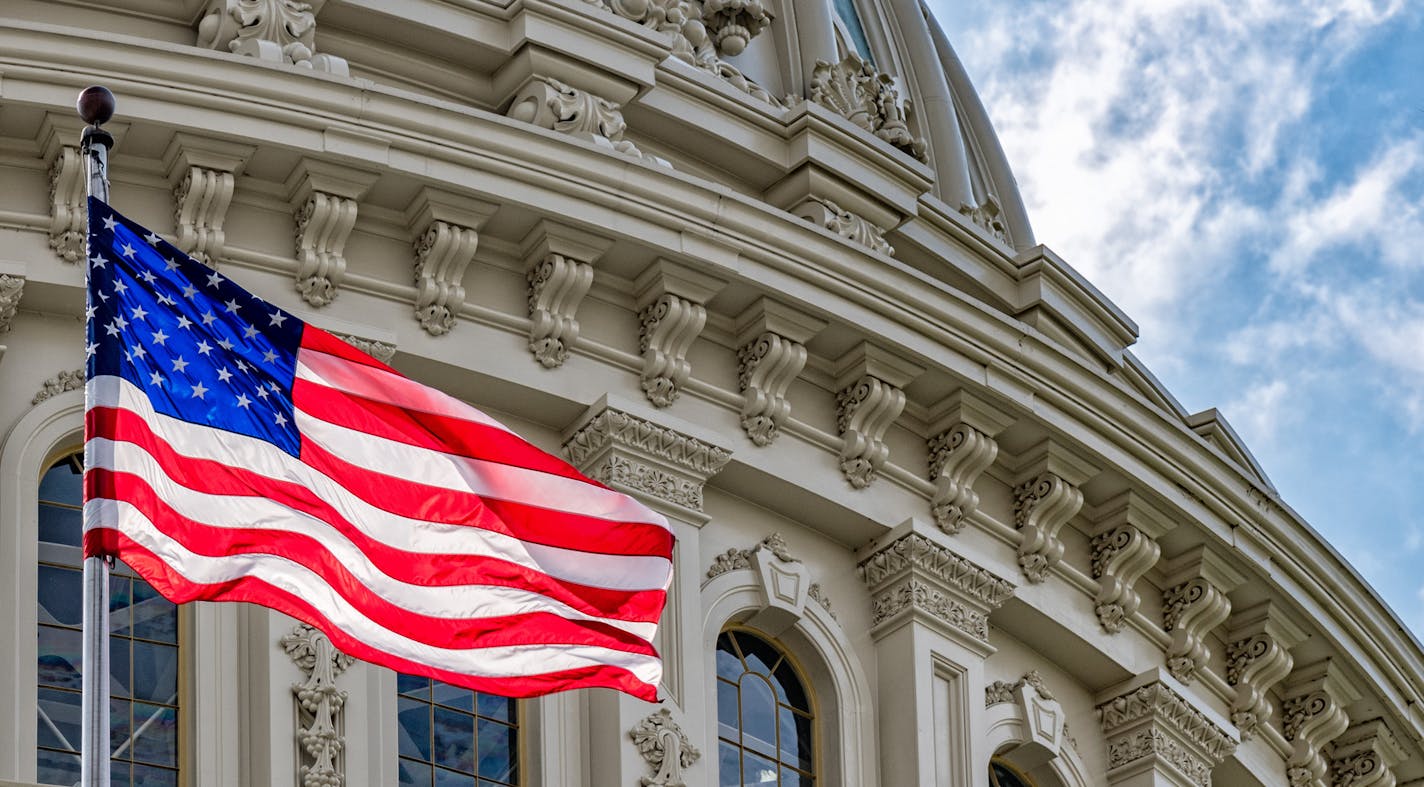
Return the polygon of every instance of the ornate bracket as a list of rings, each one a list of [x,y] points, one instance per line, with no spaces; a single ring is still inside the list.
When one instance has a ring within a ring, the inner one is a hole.
[[[931,436],[928,442],[929,454],[929,480],[935,483],[936,488],[931,500],[931,511],[936,524],[946,533],[955,534],[961,530],[966,519],[978,508],[979,496],[972,487],[982,472],[992,465],[999,452],[995,437],[1012,422],[1010,416],[962,389],[945,399],[936,409],[932,417]]]
[[[414,312],[423,329],[432,336],[444,335],[452,330],[465,297],[464,275],[477,250],[479,231],[496,210],[497,206],[426,187],[422,190],[407,212],[407,225],[415,236],[414,278],[416,290]]]
[[[643,362],[642,387],[649,400],[658,407],[668,406],[677,398],[692,369],[685,355],[705,324],[706,312],[703,304],[724,286],[726,281],[684,264],[660,259],[641,274],[633,286],[639,310],[640,346]]]
[[[1095,600],[1095,611],[1104,630],[1110,634],[1120,632],[1128,620],[1140,607],[1141,599],[1135,588],[1137,581],[1157,563],[1161,549],[1155,540],[1174,526],[1167,516],[1132,491],[1126,491],[1104,505],[1094,529],[1091,544],[1091,574],[1100,584]]]
[[[1392,769],[1407,758],[1407,753],[1382,719],[1374,719],[1348,728],[1333,744],[1330,765],[1330,784],[1334,787],[1393,787],[1398,782]]]
[[[612,243],[608,240],[548,221],[541,221],[522,241],[529,285],[528,304],[530,322],[529,348],[537,361],[545,368],[557,368],[567,359],[569,349],[578,338],[580,327],[576,318],[577,310],[593,281],[593,265]]]
[[[700,757],[700,753],[673,719],[670,710],[665,707],[639,721],[628,733],[639,753],[654,772],[652,776],[640,776],[640,786],[645,787],[686,787],[684,771],[692,766]]]
[[[1346,680],[1329,659],[1299,669],[1291,677],[1284,690],[1281,714],[1283,734],[1292,747],[1286,761],[1288,781],[1291,787],[1330,787],[1330,764],[1324,755],[1324,747],[1345,732],[1350,722],[1344,708],[1360,697],[1358,689]]]
[[[741,414],[741,425],[755,445],[764,446],[771,444],[792,407],[785,393],[803,369],[807,358],[804,343],[825,327],[825,322],[762,297],[738,317],[737,330],[739,386],[744,396]]]
[[[0,334],[9,332],[13,321],[17,313],[26,280],[25,277],[7,274],[0,274]]]
[[[888,458],[889,450],[883,439],[890,426],[903,411],[906,399],[902,389],[922,373],[924,368],[863,341],[837,362],[836,378],[837,398],[837,426],[843,442],[840,454],[840,464],[843,474],[854,488],[863,489],[871,483]]]
[[[255,147],[196,137],[181,133],[176,135],[164,155],[165,166],[175,194],[175,246],[206,265],[216,268],[225,244],[224,223],[234,190],[236,178]]]
[[[326,54],[315,54],[314,49],[315,18],[327,0],[212,0],[199,18],[197,43],[199,47],[228,51],[270,62],[283,63],[344,76],[350,75],[346,59]]]
[[[1056,533],[1082,508],[1083,496],[1077,487],[1097,472],[1087,462],[1060,444],[1049,439],[1032,448],[1021,465],[1020,480],[1014,490],[1014,524],[1020,535],[1018,561],[1025,576],[1032,584],[1046,581],[1049,572],[1062,558],[1064,547]]]
[[[76,263],[85,256],[85,241],[86,201],[87,191],[85,165],[77,146],[61,145],[50,166],[49,179],[51,206],[51,216],[49,232],[49,245],[65,262]]]
[[[300,624],[279,641],[288,655],[307,676],[306,680],[292,687],[299,705],[297,737],[301,750],[302,787],[340,787],[344,782],[341,753],[344,747],[342,708],[348,693],[336,688],[336,678],[354,662],[353,658],[334,649],[324,634],[305,624]]]
[[[1108,783],[1113,784],[1127,781],[1140,774],[1145,767],[1167,777],[1160,783],[1189,784],[1210,787],[1212,769],[1234,751],[1236,743],[1221,727],[1165,683],[1155,680],[1100,704],[1098,711],[1108,746]]]
[[[928,623],[976,647],[988,647],[988,615],[1012,595],[1014,585],[968,560],[935,540],[934,531],[916,520],[897,528],[863,552],[857,571],[870,590],[872,597],[872,636],[878,639],[903,622],[913,620]]]
[[[918,160],[924,161],[926,144],[923,139],[912,137],[907,120],[910,101],[901,102],[892,76],[875,70],[874,66],[852,52],[837,64],[818,60],[811,77],[810,99],[835,111],[856,125]]]
[[[836,203],[828,199],[812,196],[791,211],[795,215],[851,241],[878,253],[891,257],[894,253],[894,249],[884,238],[885,230],[856,214],[842,208]]]
[[[506,113],[509,117],[544,128],[564,133],[620,153],[671,168],[671,164],[664,159],[644,153],[632,142],[624,139],[626,124],[619,104],[574,87],[552,77],[534,76],[516,95]]]
[[[1287,616],[1283,609],[1266,600],[1233,616],[1227,639],[1227,682],[1237,690],[1231,706],[1231,719],[1241,732],[1242,741],[1251,739],[1259,727],[1271,717],[1270,690],[1289,674],[1294,660],[1288,650],[1305,639],[1305,631]]]
[[[1164,629],[1173,636],[1167,650],[1167,667],[1172,676],[1189,683],[1205,665],[1209,654],[1205,639],[1208,633],[1227,619],[1232,606],[1226,594],[1243,584],[1245,577],[1226,564],[1218,554],[1202,544],[1173,559],[1167,566],[1163,599]]]
[[[344,247],[357,219],[357,202],[377,180],[379,175],[310,159],[304,159],[287,181],[289,200],[295,210],[296,287],[306,302],[317,307],[325,306],[335,298],[346,269]]]

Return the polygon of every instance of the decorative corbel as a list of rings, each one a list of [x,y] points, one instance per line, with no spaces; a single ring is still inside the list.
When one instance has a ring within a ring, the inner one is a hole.
[[[85,164],[76,145],[60,145],[53,157],[49,172],[51,211],[49,234],[49,246],[66,262],[74,264],[85,257],[85,227],[87,190]]]
[[[1345,708],[1360,697],[1360,691],[1349,682],[1331,660],[1327,659],[1298,669],[1289,678],[1284,688],[1281,714],[1284,737],[1292,748],[1286,759],[1288,781],[1291,787],[1330,787],[1330,764],[1324,755],[1325,746],[1343,734],[1350,723]]]
[[[725,279],[709,274],[696,267],[660,258],[646,269],[634,282],[634,294],[639,312],[640,332],[640,350],[643,359],[642,388],[651,402],[657,407],[667,407],[676,399],[692,368],[686,358],[687,352],[705,324],[706,314],[704,304],[726,284]]]
[[[300,770],[302,787],[339,787],[345,782],[341,755],[344,745],[343,706],[348,693],[336,687],[336,678],[354,662],[353,658],[335,649],[323,633],[306,624],[300,624],[280,640],[281,646],[307,677],[304,681],[293,686],[298,706],[298,720],[297,739],[300,745]]]
[[[1094,527],[1091,543],[1091,571],[1099,586],[1095,599],[1095,611],[1104,630],[1110,634],[1119,632],[1140,606],[1141,600],[1136,590],[1136,582],[1157,563],[1161,550],[1156,540],[1176,525],[1169,517],[1138,494],[1129,490],[1120,494],[1100,507],[1099,517]]]
[[[163,156],[168,179],[175,191],[175,246],[206,265],[216,267],[222,254],[225,241],[223,226],[233,194],[236,177],[254,151],[255,147],[177,133]]]
[[[721,55],[735,56],[743,52],[750,40],[771,24],[774,16],[761,0],[703,0],[702,21]]]
[[[315,20],[327,0],[211,0],[199,18],[197,29],[197,46],[256,58],[264,61],[287,64],[343,76],[349,76],[349,66],[344,58],[314,51]]]
[[[792,407],[786,396],[788,388],[804,368],[807,356],[804,344],[826,326],[826,322],[764,297],[757,300],[737,318],[737,334],[739,385],[744,397],[741,413],[741,425],[753,443],[759,446],[771,445]]]
[[[1205,668],[1209,654],[1206,639],[1210,631],[1225,621],[1230,614],[1231,604],[1226,594],[1243,584],[1246,578],[1233,568],[1214,550],[1201,544],[1171,559],[1165,567],[1163,602],[1164,628],[1172,637],[1166,653],[1166,666],[1173,676],[1184,682],[1192,682],[1198,670]]]
[[[828,199],[813,196],[808,198],[790,212],[795,215],[851,241],[886,256],[893,256],[895,250],[884,238],[885,230],[866,219],[841,207],[836,203]]]
[[[328,162],[303,158],[287,180],[288,201],[295,211],[296,288],[306,302],[316,307],[325,306],[335,299],[346,269],[344,246],[354,226],[358,210],[357,203],[377,180],[378,174]]]
[[[9,333],[13,321],[17,313],[26,280],[23,276],[4,274],[0,274],[0,334]]]
[[[1226,649],[1227,667],[1226,680],[1237,692],[1231,706],[1231,719],[1240,731],[1243,740],[1251,739],[1259,727],[1271,717],[1270,690],[1290,673],[1294,661],[1289,650],[1304,640],[1306,635],[1304,629],[1291,618],[1283,608],[1269,601],[1264,601],[1235,614],[1230,621]]]
[[[903,388],[925,371],[923,367],[866,342],[861,342],[840,358],[836,366],[837,426],[843,442],[840,454],[840,466],[845,477],[854,488],[863,489],[871,483],[888,458],[889,450],[883,439],[890,426],[902,413],[906,400]]]
[[[640,777],[639,783],[643,787],[686,787],[685,773],[700,757],[700,753],[673,718],[669,709],[665,707],[641,720],[630,730],[629,735],[639,753],[653,771],[653,775]]]
[[[1392,769],[1407,758],[1407,753],[1382,719],[1375,719],[1351,726],[1331,745],[1330,784],[1334,787],[1395,787],[1397,780]]]
[[[414,312],[423,329],[432,336],[444,335],[452,330],[465,298],[464,275],[476,252],[479,232],[497,209],[496,205],[427,187],[419,192],[406,213],[407,226],[415,238],[414,278],[416,290]]]
[[[611,241],[577,229],[542,219],[525,237],[521,245],[529,282],[528,307],[530,322],[529,348],[535,359],[545,368],[555,368],[562,365],[579,334],[580,327],[576,316],[578,307],[592,284],[594,273],[593,266],[611,245]]]
[[[535,75],[516,94],[506,113],[509,117],[547,129],[560,132],[619,153],[671,168],[671,164],[662,158],[644,153],[633,143],[623,138],[627,127],[619,104],[570,85],[555,78]]]
[[[956,534],[961,530],[967,518],[978,508],[979,496],[972,487],[983,471],[993,464],[1000,450],[994,438],[1012,423],[1013,417],[964,389],[960,389],[948,397],[935,408],[931,416],[929,451],[929,480],[935,483],[935,491],[931,499],[931,512],[936,523],[945,533]]]
[[[1056,534],[1081,509],[1083,498],[1079,486],[1097,473],[1097,469],[1085,459],[1058,442],[1047,438],[1020,458],[1019,481],[1014,488],[1014,522],[1019,534],[1018,561],[1025,576],[1031,584],[1046,581],[1049,572],[1062,558],[1064,547]]]

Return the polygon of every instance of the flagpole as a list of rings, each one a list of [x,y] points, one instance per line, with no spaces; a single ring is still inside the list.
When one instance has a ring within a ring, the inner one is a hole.
[[[110,558],[102,556],[88,556],[83,562],[83,618],[81,728],[81,787],[110,787],[110,721],[109,586]],[[99,86],[92,86],[82,91],[77,102],[78,113],[86,124],[81,140],[81,152],[86,162],[88,194],[107,203],[109,199],[108,154],[114,143],[112,136],[100,127],[114,114],[115,101],[111,91]],[[86,473],[91,466],[90,450],[86,441],[84,466]],[[86,505],[84,512],[86,536],[89,529],[89,509]],[[87,300],[89,262],[85,261],[85,279]],[[86,385],[86,414],[89,409],[89,393]]]

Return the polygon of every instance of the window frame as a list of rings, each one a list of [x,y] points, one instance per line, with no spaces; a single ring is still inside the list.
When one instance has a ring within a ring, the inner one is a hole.
[[[779,639],[751,626],[729,621],[719,632],[718,637],[725,633],[743,633],[756,637],[772,647],[790,666],[794,676],[801,683],[801,688],[806,697],[811,726],[811,767],[809,774],[813,786],[826,784],[823,769],[823,737],[821,721],[822,717],[818,692],[806,669],[793,649]],[[711,755],[717,771],[711,784],[721,784],[719,751],[722,742],[717,695],[714,690],[710,716],[712,725],[711,736],[716,748]],[[721,679],[715,670],[717,647],[714,638],[712,653],[712,679],[714,684]],[[746,751],[746,747],[736,744],[740,750]],[[777,764],[784,765],[778,755]]]
[[[509,698],[514,703],[513,723],[509,725],[516,732],[515,757],[517,778],[514,782],[515,787],[528,787],[539,782],[532,776],[530,756],[530,737],[533,733],[531,712],[534,704],[530,699]],[[433,769],[439,766],[433,761],[419,760],[403,756],[400,752],[401,725],[399,717],[401,698],[424,702],[428,708],[445,707],[464,713],[466,712],[452,706],[436,703],[433,696],[423,700],[402,693],[399,688],[400,673],[391,670],[391,707],[394,714],[394,737],[391,750],[394,754],[392,775],[398,785],[401,761],[407,759],[416,762],[429,764]],[[476,756],[474,780],[478,786],[482,780],[478,773],[478,719],[483,718],[493,718],[481,716],[478,711],[478,700],[468,713],[476,722],[475,734]],[[432,686],[441,681],[431,678]],[[485,692],[489,696],[499,696]]]

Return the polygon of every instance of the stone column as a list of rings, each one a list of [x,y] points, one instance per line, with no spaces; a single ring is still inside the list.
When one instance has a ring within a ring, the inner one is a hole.
[[[1164,671],[1154,670],[1143,674],[1100,695],[1098,711],[1107,745],[1107,781],[1115,787],[1211,787],[1211,770],[1233,753],[1238,741],[1227,732],[1228,725],[1209,709],[1194,700],[1187,689]]]
[[[983,740],[986,682],[984,660],[995,651],[989,643],[988,615],[1012,595],[1012,584],[953,552],[948,536],[928,522],[911,519],[862,550],[859,572],[870,591],[873,605],[871,634],[877,653],[879,730],[882,743],[881,784],[898,786],[981,785],[991,753]]]
[[[706,713],[687,714],[688,706],[701,706],[691,698],[702,696],[702,681],[709,672],[699,648],[686,649],[683,643],[699,641],[700,624],[698,531],[709,519],[703,511],[703,485],[729,462],[731,452],[633,413],[647,405],[624,406],[605,397],[592,405],[569,429],[563,447],[571,462],[588,476],[635,497],[668,518],[678,542],[674,554],[674,577],[655,644],[664,661],[664,676],[659,691],[663,709],[610,690],[583,691],[590,727],[582,734],[589,744],[588,773],[593,773],[592,787],[616,787],[639,783],[671,786],[685,779],[690,783],[703,783],[707,778],[706,762],[687,741],[705,739]],[[544,746],[577,751],[581,740],[555,740],[545,731]],[[575,702],[557,696],[543,701],[545,705]],[[565,712],[577,712],[571,703]]]

